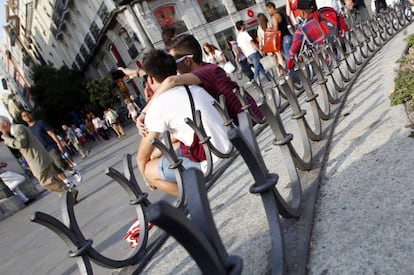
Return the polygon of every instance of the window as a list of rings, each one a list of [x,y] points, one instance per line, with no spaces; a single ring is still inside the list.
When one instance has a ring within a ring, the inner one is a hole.
[[[177,10],[176,11],[175,5],[167,5],[158,8],[153,11],[153,14],[157,21],[161,29],[166,28],[175,27],[176,29],[176,33],[179,34],[187,31],[187,27],[182,19],[182,17]]]
[[[137,49],[134,44],[133,40],[130,36],[125,28],[121,28],[119,32],[119,35],[126,46],[128,50],[129,56],[130,54],[131,59],[135,59],[138,55],[139,54]]]
[[[227,37],[231,36],[235,39],[237,36],[237,34],[235,33],[233,28],[229,28],[215,34],[215,36],[220,47],[227,60],[232,60],[233,62],[234,58],[233,53],[231,48],[227,41]]]
[[[199,4],[204,15],[208,23],[219,19],[228,15],[228,13],[225,7],[224,2],[223,0],[214,1],[212,0],[198,0]]]
[[[237,10],[239,11],[247,8],[256,4],[255,0],[233,0],[234,5],[235,5]]]

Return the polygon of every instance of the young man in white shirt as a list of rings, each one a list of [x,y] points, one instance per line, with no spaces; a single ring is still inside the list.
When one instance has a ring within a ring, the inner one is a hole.
[[[147,186],[151,189],[158,189],[170,194],[177,196],[178,192],[174,170],[169,169],[169,164],[166,157],[155,153],[151,140],[159,137],[161,133],[168,130],[172,136],[184,146],[189,146],[193,143],[194,133],[190,126],[185,123],[184,119],[193,117],[189,94],[184,86],[177,86],[166,91],[157,97],[153,99],[145,115],[145,122],[148,133],[142,137],[141,143],[138,150],[137,159],[138,167],[146,182]],[[198,86],[188,86],[194,102],[195,110],[200,110],[203,124],[206,134],[211,137],[211,141],[216,148],[223,152],[227,152],[230,146],[223,120],[221,116],[212,104],[215,99],[202,88]],[[182,62],[181,58],[175,60],[174,57],[161,50],[152,50],[146,54],[143,63],[143,68],[148,75],[148,83],[155,92],[163,80],[169,76],[177,74],[177,63]],[[195,167],[202,170],[204,169],[207,161],[199,161],[191,160],[186,153],[178,149],[177,156],[182,159],[184,168]],[[191,56],[187,56],[184,58],[191,58]]]
[[[260,56],[260,51],[258,47],[252,38],[246,30],[245,32],[245,26],[243,21],[236,21],[236,28],[238,31],[237,42],[244,55],[249,59],[250,59],[253,64],[254,68],[254,79],[259,83],[260,72],[262,73],[266,81],[271,82],[265,71],[262,64],[260,62],[261,54]]]

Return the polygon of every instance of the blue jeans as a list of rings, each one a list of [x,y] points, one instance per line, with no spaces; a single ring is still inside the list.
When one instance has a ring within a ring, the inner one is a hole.
[[[175,169],[171,169],[169,168],[170,164],[166,156],[161,156],[161,157],[158,162],[158,168],[159,174],[161,179],[164,180],[172,182],[177,182],[177,180],[175,174]],[[180,149],[178,149],[177,153],[177,157],[183,161],[182,164],[185,169],[194,168],[201,170],[201,166],[199,162],[194,162],[187,158],[183,157]]]
[[[282,41],[282,52],[285,59],[286,61],[289,55],[289,50],[290,50],[293,39],[293,36],[291,35],[284,35]]]
[[[252,54],[247,57],[253,62],[254,70],[254,78],[257,82],[260,76],[260,73],[262,73],[267,81],[270,82],[270,78],[267,76],[262,64],[260,62],[260,54],[257,52],[256,52]]]
[[[239,63],[241,67],[242,71],[249,79],[249,81],[253,80],[254,79],[254,75],[250,67],[250,63],[248,62],[247,58],[244,59],[239,61]]]

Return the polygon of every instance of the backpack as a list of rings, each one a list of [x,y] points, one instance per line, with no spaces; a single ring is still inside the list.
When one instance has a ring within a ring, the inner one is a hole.
[[[181,142],[180,143],[180,149],[184,157],[189,158],[191,161],[196,162],[201,162],[207,159],[205,151],[203,147],[203,143],[202,145],[198,136],[194,131],[192,144],[189,146],[187,146]],[[192,112],[193,120],[195,119],[195,107],[193,97],[187,85],[184,85],[185,88],[189,98]]]
[[[314,12],[313,16],[320,24],[328,42],[333,42],[338,36],[342,36],[344,32],[350,31],[349,30],[342,16],[338,14],[334,8],[330,7],[324,7]]]

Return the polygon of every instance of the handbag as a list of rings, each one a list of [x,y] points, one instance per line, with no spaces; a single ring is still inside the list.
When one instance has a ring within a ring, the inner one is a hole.
[[[281,48],[281,32],[279,31],[268,30],[264,31],[264,41],[263,52],[265,53],[269,53],[280,52]]]
[[[235,67],[230,61],[227,61],[224,65],[223,67],[224,71],[228,74],[230,74],[234,72],[236,68]]]

